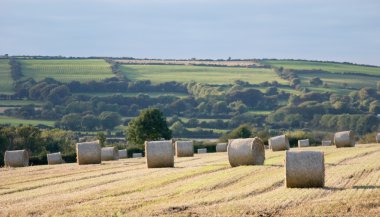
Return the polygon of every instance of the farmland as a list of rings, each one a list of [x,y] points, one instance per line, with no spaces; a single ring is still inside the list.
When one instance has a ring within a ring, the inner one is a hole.
[[[358,73],[372,75],[380,75],[380,67],[364,66],[345,63],[323,62],[314,61],[296,60],[262,60],[261,63],[276,67],[282,67],[287,69],[304,70],[321,70],[336,73]]]
[[[8,124],[12,126],[25,125],[38,125],[40,124],[48,126],[54,126],[54,121],[42,120],[30,120],[17,118],[5,116],[0,116],[0,123],[3,124]]]
[[[77,93],[74,95],[82,95],[89,96],[94,97],[92,96],[103,97],[112,96],[117,94],[120,95],[127,97],[135,97],[139,95],[140,94],[145,94],[149,96],[150,97],[154,98],[162,96],[175,96],[180,98],[184,97],[189,96],[189,95],[185,93],[169,92],[147,92],[129,93],[120,93],[116,92],[114,93],[101,92],[97,93]]]
[[[318,77],[330,87],[331,88],[325,88],[325,91],[331,89],[344,89],[343,86],[344,83],[347,84],[347,87],[351,87],[357,89],[359,89],[363,87],[369,87],[376,88],[378,80],[380,80],[380,76],[379,79],[373,77],[357,75],[343,75],[335,73],[320,73],[316,72],[314,73],[297,73],[297,75],[301,78],[301,82],[307,86],[312,78]]]
[[[159,83],[169,81],[187,82],[192,81],[201,83],[218,84],[230,84],[237,80],[241,80],[255,84],[261,83],[267,81],[269,82],[276,81],[283,84],[287,84],[288,82],[280,78],[272,69],[258,68],[249,68],[227,67],[189,66],[191,65],[122,65],[121,69],[127,78],[133,80],[150,80],[154,83]]]
[[[0,216],[7,216],[133,216],[307,216],[378,216],[380,212],[380,147],[378,144],[358,145],[354,148],[316,147],[303,148],[306,150],[320,150],[325,152],[326,174],[326,184],[325,188],[305,189],[284,189],[284,169],[283,164],[284,152],[276,152],[266,151],[266,160],[264,166],[243,166],[230,168],[226,153],[213,153],[197,155],[191,158],[175,158],[175,168],[147,169],[143,158],[104,162],[100,165],[91,165],[79,166],[75,164],[69,164],[50,166],[36,166],[12,169],[4,168],[0,169]]]
[[[4,59],[0,59],[0,94],[12,94],[13,92],[13,81],[11,75],[10,69],[9,60]]]
[[[22,68],[21,69],[24,77],[28,78],[32,78],[38,81],[42,80],[45,78],[50,77],[62,82],[68,82],[72,81],[87,82],[93,80],[100,80],[113,77],[114,75],[111,70],[109,64],[102,59],[89,59],[75,60],[62,59],[58,60],[20,60]]]

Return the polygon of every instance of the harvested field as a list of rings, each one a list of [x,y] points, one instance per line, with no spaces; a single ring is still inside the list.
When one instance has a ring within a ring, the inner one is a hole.
[[[326,180],[324,188],[302,189],[288,189],[284,187],[284,170],[283,163],[285,152],[274,152],[266,149],[266,160],[264,166],[243,166],[231,168],[228,162],[227,153],[219,153],[195,154],[193,158],[175,158],[175,168],[146,169],[145,158],[135,159],[124,159],[117,161],[105,162],[99,165],[86,165],[68,164],[49,166],[36,166],[24,168],[0,168],[0,216],[139,216],[304,216],[340,216],[344,215],[355,216],[380,216],[380,145],[374,143],[368,145],[358,145],[354,148],[316,147],[307,147],[303,150],[319,150],[325,153]]]

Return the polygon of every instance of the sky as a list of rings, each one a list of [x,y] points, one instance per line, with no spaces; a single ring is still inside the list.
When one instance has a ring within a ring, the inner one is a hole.
[[[89,56],[101,56],[147,58],[224,58],[267,58],[342,61],[364,64],[380,65],[380,0],[374,0],[228,0],[56,0],[0,0],[0,54],[19,55],[55,55],[84,57]]]

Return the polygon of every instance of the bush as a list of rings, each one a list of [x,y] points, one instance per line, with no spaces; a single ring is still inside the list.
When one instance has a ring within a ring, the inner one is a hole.
[[[207,149],[207,153],[212,153],[216,152],[216,143],[212,142],[198,141],[194,141],[194,153],[197,153],[197,149],[205,148]]]
[[[142,153],[144,157],[145,155],[145,153],[144,146],[140,145],[129,145],[127,149],[127,157],[130,158],[133,156],[133,153]]]

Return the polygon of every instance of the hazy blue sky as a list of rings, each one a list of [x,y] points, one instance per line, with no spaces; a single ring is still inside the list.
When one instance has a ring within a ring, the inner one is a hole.
[[[374,0],[266,0],[192,0],[79,0],[0,0],[0,52],[15,55],[111,56],[129,56],[143,58],[226,58],[230,56],[234,58],[293,58],[323,60],[345,61],[380,65],[380,0]]]

